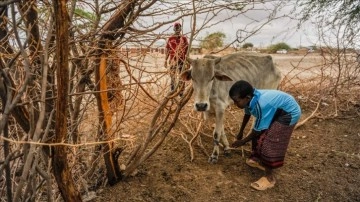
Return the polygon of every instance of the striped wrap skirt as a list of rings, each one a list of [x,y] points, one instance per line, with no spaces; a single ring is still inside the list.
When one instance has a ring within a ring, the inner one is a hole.
[[[286,152],[290,141],[291,135],[293,131],[296,124],[292,125],[285,125],[281,123],[274,121],[271,125],[269,129],[265,130],[261,135],[256,138],[252,140],[252,154],[250,158],[255,160],[259,160],[265,166],[272,168],[277,168],[283,166]]]

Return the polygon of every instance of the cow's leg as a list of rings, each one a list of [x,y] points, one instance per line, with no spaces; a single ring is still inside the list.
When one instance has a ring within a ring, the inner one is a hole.
[[[204,111],[206,112],[203,112],[203,116],[204,120],[207,120],[205,121],[209,120],[210,116],[209,112],[208,111]]]
[[[224,147],[224,155],[226,156],[230,156],[230,148],[229,143],[227,137],[225,133],[223,121],[224,117],[225,109],[226,109],[226,105],[222,102],[218,103],[217,102],[217,106],[221,106],[222,107],[218,107],[218,111],[216,111],[216,122],[221,130],[220,129],[221,133],[220,139]]]
[[[230,155],[230,148],[228,140],[226,135],[224,131],[224,129],[223,127],[221,138],[221,140],[224,146],[224,155],[227,157],[231,156]]]
[[[216,130],[216,127],[213,132],[213,136],[214,146],[213,151],[210,157],[209,158],[209,163],[217,163],[219,154],[219,150],[220,138],[221,133],[218,133],[220,132]]]
[[[216,115],[215,116],[215,126],[213,134],[214,148],[209,160],[210,163],[217,163],[219,154],[220,139],[224,133],[223,121],[224,109],[222,108],[217,107],[215,111]],[[229,144],[227,143],[227,147],[229,147]],[[227,142],[227,140],[225,141]]]

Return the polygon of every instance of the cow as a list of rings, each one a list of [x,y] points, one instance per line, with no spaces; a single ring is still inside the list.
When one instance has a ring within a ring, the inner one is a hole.
[[[230,150],[229,143],[225,134],[223,124],[224,112],[228,105],[233,103],[228,94],[231,86],[238,80],[245,80],[252,84],[255,88],[262,89],[276,89],[280,83],[281,77],[281,73],[275,66],[270,55],[254,53],[238,52],[220,57],[209,55],[207,55],[199,59],[187,59],[191,66],[191,68],[181,73],[180,78],[184,81],[192,81],[192,84],[194,92],[194,107],[196,111],[203,112],[206,120],[211,114],[215,114],[215,127],[213,133],[214,149],[209,159],[209,163],[217,163],[219,155],[219,145],[221,140],[224,147],[224,155],[227,156],[230,154]]]

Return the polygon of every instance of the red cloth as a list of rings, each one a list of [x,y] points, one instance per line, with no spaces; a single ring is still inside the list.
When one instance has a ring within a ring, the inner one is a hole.
[[[167,41],[166,48],[167,52],[168,51],[170,59],[170,61],[184,61],[185,59],[188,47],[188,41],[186,37],[184,36],[176,36],[172,35],[174,36],[169,37]]]

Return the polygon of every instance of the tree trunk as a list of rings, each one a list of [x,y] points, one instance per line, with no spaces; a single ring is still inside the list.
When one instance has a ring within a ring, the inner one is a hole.
[[[110,132],[111,129],[112,117],[109,105],[107,90],[107,84],[106,71],[107,63],[105,55],[102,55],[100,59],[99,69],[95,74],[98,85],[98,89],[100,92],[97,97],[98,101],[99,119],[101,124],[100,137],[104,136],[104,140],[109,140],[113,138]],[[114,185],[117,182],[121,180],[121,173],[118,164],[117,159],[114,154],[116,152],[113,148],[113,143],[107,143],[103,145],[104,159],[107,171],[107,177],[110,185]]]
[[[58,83],[57,94],[58,98],[56,104],[55,142],[64,142],[67,136],[68,100],[68,84],[69,80],[68,76],[69,70],[68,58],[69,50],[69,30],[69,19],[66,6],[66,0],[60,0],[58,1],[53,1],[54,4],[56,32],[56,52],[57,74],[57,85]],[[54,175],[58,185],[59,189],[64,201],[82,201],[81,197],[74,184],[70,170],[67,163],[67,152],[65,146],[54,146],[53,163]]]
[[[106,50],[111,42],[111,41],[115,40],[120,37],[124,36],[124,32],[118,32],[119,29],[124,28],[126,19],[131,17],[129,16],[133,10],[136,2],[135,0],[127,0],[122,2],[122,3],[118,10],[105,25],[98,45],[98,54],[100,57],[96,62],[97,67],[95,71],[95,83],[97,83],[97,90],[101,92],[96,95],[98,105],[100,129],[99,134],[100,139],[107,140],[111,140],[113,137],[110,132],[111,124],[112,120],[111,113],[109,106],[109,101],[107,91],[106,69],[107,67],[106,57],[109,53],[104,53],[103,50]],[[103,146],[104,158],[107,170],[107,174],[108,180],[110,185],[114,185],[116,182],[120,181],[122,177],[117,160],[120,154],[119,150],[113,150],[113,143],[108,143]]]

